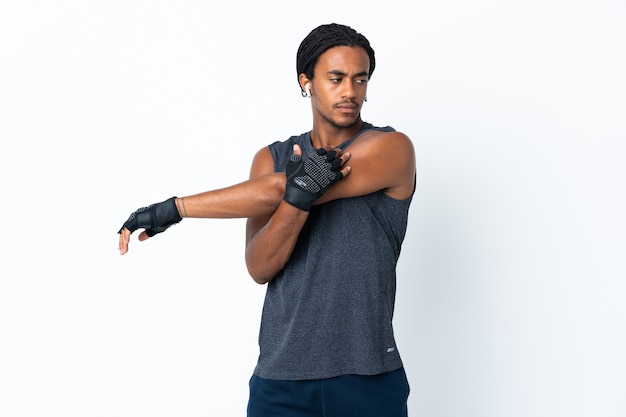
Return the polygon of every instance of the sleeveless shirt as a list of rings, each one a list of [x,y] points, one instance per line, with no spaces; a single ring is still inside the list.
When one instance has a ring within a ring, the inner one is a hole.
[[[396,266],[407,225],[408,211],[412,197],[402,200],[392,199],[381,190],[364,196],[336,200],[312,207],[288,262],[272,281],[267,284],[259,334],[260,353],[254,373],[262,378],[289,380],[319,379],[348,374],[372,375],[394,370],[403,366],[395,341],[392,324],[396,289]],[[304,157],[315,151],[311,144],[310,131],[269,145],[276,172],[284,172],[294,144],[301,145]],[[375,127],[365,122],[363,128],[355,137],[338,146],[344,150],[362,133],[368,130],[395,131],[390,127]]]

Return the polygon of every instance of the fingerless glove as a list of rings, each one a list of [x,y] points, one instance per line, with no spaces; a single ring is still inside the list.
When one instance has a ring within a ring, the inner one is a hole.
[[[131,214],[127,221],[123,224],[118,233],[121,233],[122,229],[126,228],[132,232],[143,227],[150,238],[151,237],[166,230],[166,229],[182,220],[175,203],[176,196],[162,202],[153,204],[147,207],[140,208]]]
[[[304,159],[301,156],[294,153],[291,157],[286,166],[286,174],[287,178],[286,191],[283,199],[288,203],[304,211],[309,211],[314,201],[320,197],[335,183],[343,177],[340,169],[342,162],[335,151],[328,151],[319,148],[316,152]]]

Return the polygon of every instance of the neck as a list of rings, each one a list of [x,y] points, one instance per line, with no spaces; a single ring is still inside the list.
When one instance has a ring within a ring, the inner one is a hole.
[[[362,128],[364,122],[359,118],[355,123],[347,127],[343,127],[327,124],[323,126],[319,126],[318,124],[314,124],[310,134],[312,146],[315,148],[320,148],[329,146],[332,147],[336,147],[355,136]]]

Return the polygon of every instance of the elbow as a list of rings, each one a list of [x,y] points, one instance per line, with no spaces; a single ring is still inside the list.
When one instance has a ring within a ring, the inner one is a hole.
[[[267,250],[267,247],[260,242],[253,239],[247,243],[244,257],[248,273],[255,282],[262,285],[272,281],[285,265],[288,258],[279,255],[279,251],[275,250]]]
[[[254,269],[249,266],[248,267],[248,272],[251,277],[256,284],[262,285],[266,284],[272,280],[273,278]]]
[[[264,262],[254,262],[246,253],[246,266],[249,274],[253,281],[258,284],[263,285],[269,282],[274,278],[275,274],[270,273],[267,269],[267,267]]]
[[[253,276],[252,278],[254,282],[260,285],[264,285],[270,282],[272,280],[262,279],[264,278],[255,277]]]

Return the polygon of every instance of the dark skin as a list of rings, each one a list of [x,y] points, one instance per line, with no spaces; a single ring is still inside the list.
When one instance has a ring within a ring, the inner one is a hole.
[[[247,218],[265,215],[270,216],[276,210],[282,199],[285,192],[286,178],[284,173],[276,173],[272,172],[231,186],[220,189],[208,191],[183,197],[176,198],[175,202],[181,218]],[[131,232],[124,227],[119,235],[118,250],[122,256],[128,252]],[[350,172],[351,167],[346,165],[351,153],[336,150],[342,161],[341,172],[345,178]],[[138,240],[143,242],[149,238],[145,230],[139,233]],[[297,149],[295,153],[302,153]]]
[[[333,148],[355,136],[364,124],[359,114],[365,98],[369,76],[369,57],[364,49],[340,46],[325,51],[320,57],[314,71],[314,79],[308,79],[305,74],[300,74],[299,79],[302,90],[310,86],[313,117],[313,128],[311,132],[312,145],[316,148],[327,147]],[[330,188],[316,203],[323,203],[334,199],[359,196],[382,190],[391,198],[400,199],[409,198],[414,188],[415,172],[415,159],[413,145],[407,136],[399,132],[385,132],[371,131],[363,134],[349,146],[351,174]],[[250,274],[255,281],[262,284],[270,281],[285,265],[294,249],[297,238],[308,216],[308,212],[299,210],[281,200],[275,212],[269,215],[261,215],[248,218],[246,229],[246,263]],[[253,180],[273,172],[273,161],[268,148],[264,147],[256,154],[252,164],[250,179]]]
[[[254,281],[261,284],[271,281],[287,262],[309,213],[292,206],[283,200],[286,182],[285,173],[274,173],[273,161],[268,147],[263,147],[256,154],[253,160],[248,181],[233,186],[176,199],[176,203],[181,217],[210,218],[247,218],[245,259],[248,270]],[[308,79],[305,74],[300,74],[299,81],[304,92],[308,83],[310,87],[313,122],[311,137],[313,147],[332,149],[353,137],[360,131],[363,123],[360,113],[366,95],[369,78],[369,58],[365,50],[359,47],[338,46],[329,49],[321,54],[314,70],[314,79]],[[416,172],[414,148],[409,138],[401,132],[368,131],[357,138],[344,153],[337,150],[341,156],[343,179],[334,184],[315,204],[319,204],[336,199],[360,196],[382,190],[392,199],[406,199],[413,193]],[[119,238],[119,254],[126,254],[131,232],[124,228]],[[139,236],[140,241],[148,238],[144,230]],[[293,152],[302,153],[296,145]]]

